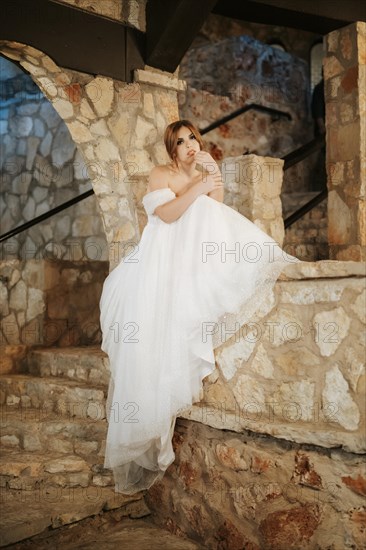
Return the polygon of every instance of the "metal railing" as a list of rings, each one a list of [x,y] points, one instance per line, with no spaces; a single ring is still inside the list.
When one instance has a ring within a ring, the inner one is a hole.
[[[242,107],[223,117],[217,120],[211,124],[204,128],[199,130],[201,135],[203,135],[216,128],[235,118],[244,113],[250,110],[254,110],[266,113],[276,117],[283,117],[292,120],[292,116],[287,112],[272,108],[264,106],[259,104],[252,103]]]
[[[0,243],[31,227],[51,217],[65,209],[81,201],[94,194],[94,190],[91,189],[75,197],[48,211],[25,223],[7,232],[0,236]]]
[[[285,219],[284,224],[285,230],[298,220],[328,197],[328,190],[324,188],[318,195],[314,197]]]
[[[325,146],[325,135],[320,135],[315,138],[297,149],[281,158],[284,160],[284,171],[299,162],[303,160],[314,152],[321,149]]]
[[[325,145],[325,135],[320,135],[309,142],[283,157],[284,163],[283,169],[285,171],[299,162],[300,162],[316,151],[322,149]],[[319,194],[312,198],[284,220],[284,226],[285,230],[328,197],[328,189],[326,188],[319,192]]]

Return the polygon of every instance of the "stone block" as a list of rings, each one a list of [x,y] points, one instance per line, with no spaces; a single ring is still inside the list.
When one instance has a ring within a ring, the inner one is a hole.
[[[330,403],[334,409],[334,413],[331,418],[333,422],[337,422],[347,430],[357,430],[360,420],[360,412],[356,404],[352,398],[349,391],[349,387],[341,372],[337,366],[327,372],[322,398],[323,406],[325,406]]]

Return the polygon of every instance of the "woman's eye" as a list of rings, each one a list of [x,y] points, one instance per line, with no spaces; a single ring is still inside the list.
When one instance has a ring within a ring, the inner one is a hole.
[[[190,137],[189,135],[189,139],[193,139],[195,140],[196,138],[193,133]],[[183,140],[178,140],[177,143],[177,145],[179,145],[183,143]]]

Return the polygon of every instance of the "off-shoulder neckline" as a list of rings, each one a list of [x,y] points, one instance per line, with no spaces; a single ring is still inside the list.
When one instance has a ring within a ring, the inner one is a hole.
[[[144,198],[149,195],[158,191],[169,191],[175,195],[174,191],[169,187],[165,188],[163,188],[154,190],[147,193],[142,197]]]

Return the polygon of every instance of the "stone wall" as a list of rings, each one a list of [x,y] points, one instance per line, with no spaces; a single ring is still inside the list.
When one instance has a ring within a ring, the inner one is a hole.
[[[307,64],[302,60],[290,54],[268,46],[246,36],[240,36],[191,48],[181,60],[179,76],[187,81],[187,90],[179,94],[180,116],[194,121],[202,128],[247,104],[254,103],[279,110],[289,114],[292,120],[262,112],[251,110],[226,123],[204,135],[204,139],[212,155],[219,161],[223,158],[251,153],[263,156],[282,157],[313,138],[312,118],[309,109],[309,80]],[[300,171],[297,167],[292,167],[287,171],[284,181],[284,190],[310,190],[312,186],[312,172],[316,164],[316,158],[309,158],[306,163],[302,163]]]
[[[7,57],[16,60],[32,77],[64,121],[87,167],[89,177],[96,195],[102,218],[109,250],[110,269],[114,268],[120,260],[126,243],[135,244],[140,238],[139,226],[135,210],[133,189],[137,182],[144,181],[153,165],[164,163],[168,160],[162,137],[166,125],[178,118],[177,92],[186,85],[173,74],[147,67],[143,70],[136,70],[134,76],[135,83],[129,84],[98,75],[94,76],[58,67],[49,57],[32,47],[14,42],[0,41],[0,52]]]
[[[327,226],[327,198],[319,204],[292,225],[285,230],[285,236],[283,245],[286,252],[299,258],[305,261],[315,261],[329,259],[329,252]],[[311,193],[285,193],[281,195],[283,211],[283,218],[285,219],[318,194],[319,192]]]
[[[83,10],[100,15],[126,23],[128,23],[142,31],[146,30],[145,10],[146,0],[103,0],[101,3],[100,0],[60,0],[60,2],[71,5]]]
[[[146,178],[153,165],[164,163],[168,160],[162,138],[163,131],[168,123],[178,118],[177,92],[185,86],[176,76],[149,67],[135,72],[135,83],[128,84],[100,76],[87,75],[59,67],[46,55],[33,47],[15,42],[0,41],[0,53],[18,64],[30,74],[40,91],[49,101],[42,100],[47,107],[34,106],[35,118],[27,122],[29,128],[40,127],[46,122],[38,119],[38,109],[47,109],[53,121],[51,128],[58,126],[64,137],[63,144],[86,169],[87,176],[96,194],[84,204],[85,211],[74,207],[75,218],[69,221],[62,219],[48,229],[47,222],[42,226],[41,243],[52,237],[52,248],[41,245],[37,258],[31,246],[19,257],[11,242],[4,242],[2,253],[0,293],[3,298],[0,341],[2,356],[1,371],[10,372],[20,370],[28,348],[39,344],[49,346],[87,345],[100,343],[99,316],[98,306],[102,284],[109,269],[116,266],[132,244],[138,242],[147,215],[141,210],[141,199],[146,189]],[[98,241],[91,202],[98,204],[98,224],[102,219],[106,239],[102,242]],[[73,234],[62,240],[65,224],[79,231],[77,239]],[[33,164],[26,172],[37,179],[39,175]],[[47,190],[51,186],[48,180],[47,185],[33,184]],[[137,200],[139,208],[139,217],[134,209]],[[16,91],[23,92],[19,82]],[[55,181],[55,191],[61,192]],[[56,154],[63,153],[58,146]]]
[[[0,213],[1,217],[0,230],[2,234],[27,222],[91,188],[86,165],[74,143],[64,122],[49,101],[34,83],[29,75],[25,74],[14,64],[3,58],[0,61],[2,69],[2,97],[0,112],[0,156],[1,180]],[[108,260],[108,251],[101,217],[95,196],[91,197],[62,211],[54,216],[11,238],[2,244],[1,259],[6,260],[12,259],[51,258],[74,260]]]
[[[356,262],[319,261],[288,265],[284,275],[289,280],[280,280],[275,286],[275,292],[249,324],[241,328],[216,351],[217,370],[205,380],[206,390],[203,402],[194,406],[187,417],[219,428],[239,431],[247,429],[302,443],[315,444],[326,447],[340,446],[357,453],[365,451],[365,365],[365,341],[359,337],[365,330],[365,302],[366,298],[364,265]],[[223,324],[215,328],[218,338],[230,328]]]
[[[1,298],[0,321],[0,348],[2,355],[1,371],[7,371],[14,366],[13,362],[23,357],[27,348],[39,346],[58,346],[93,345],[101,342],[98,306],[104,280],[108,273],[108,262],[93,261],[35,260],[9,260],[0,263],[0,294]]]
[[[173,443],[176,458],[163,479],[148,490],[145,500],[154,511],[154,521],[176,534],[187,535],[203,544],[207,550],[326,550],[364,549],[366,512],[364,504],[366,492],[366,479],[362,457],[338,450],[327,450],[314,446],[303,446],[257,435],[251,432],[234,433],[178,418],[176,424]]]
[[[276,241],[281,247],[284,237],[284,228],[282,214],[282,208],[280,196],[283,176],[283,160],[269,157],[261,157],[253,155],[224,158],[221,168],[225,191],[224,196],[224,203],[248,218]]]
[[[366,119],[366,55],[366,23],[358,22],[330,33],[327,37],[327,54],[324,61],[325,94],[327,103],[326,114],[326,129],[328,137],[327,156],[328,186],[329,193],[328,202],[328,215],[329,219],[328,234],[331,259],[366,261],[366,201],[365,197],[366,177],[366,137],[365,133]]]
[[[362,453],[366,451],[365,430],[365,342],[358,337],[365,332],[366,291],[363,265],[356,262],[320,261],[289,266],[277,284],[272,298],[252,320],[215,351],[216,370],[204,380],[203,398],[178,418],[174,436],[175,461],[168,469],[163,479],[148,491],[148,503],[155,509],[156,521],[177,533],[182,532],[205,544],[208,549],[232,550],[245,548],[282,550],[331,548],[341,550],[346,547],[361,549],[364,532],[366,481]]]
[[[364,266],[357,262],[336,261],[290,266],[275,287],[273,295],[253,320],[216,351],[216,371],[203,381],[203,399],[178,419],[174,440],[177,456],[163,480],[151,488],[149,494],[155,509],[160,505],[160,520],[176,532],[187,532],[203,541],[208,548],[235,550],[241,548],[328,548],[343,550],[345,540],[350,548],[360,546],[365,512],[361,498],[365,496],[365,475],[361,469],[361,453],[365,451],[365,390],[364,343],[359,337],[365,330],[365,287]],[[1,53],[20,63],[30,74],[64,121],[85,162],[102,213],[112,268],[121,259],[119,246],[138,241],[144,218],[135,211],[136,199],[141,200],[150,168],[167,160],[161,137],[166,124],[178,118],[177,93],[185,88],[177,76],[150,68],[135,71],[135,82],[130,85],[97,75],[86,75],[60,68],[43,53],[24,44],[0,42]],[[43,261],[43,268],[35,270],[32,261],[22,264],[15,260],[2,275],[1,293],[9,305],[3,312],[7,323],[16,327],[14,340],[6,334],[5,357],[11,361],[13,347],[22,361],[21,327],[39,320],[43,326],[65,320],[66,315],[82,326],[96,318],[96,309],[88,309],[89,296],[97,296],[107,270],[102,275],[100,265],[95,272],[87,266]],[[247,203],[240,201],[236,175],[226,182],[232,186],[231,204],[239,210],[247,208]],[[70,333],[60,332],[58,343],[69,345]],[[253,196],[262,197],[273,189],[260,189],[257,194],[251,178]],[[263,199],[258,211],[265,221]],[[347,38],[339,42],[347,53]],[[340,82],[344,89],[349,81],[347,77]],[[61,288],[68,300],[61,301]],[[86,3],[74,1],[82,8]]]
[[[309,53],[312,45],[322,39],[321,35],[303,30],[280,26],[269,25],[230,18],[211,13],[205,21],[190,47],[194,48],[200,45],[218,42],[227,38],[241,36],[245,35],[266,44],[270,44],[274,42],[281,43],[286,51],[302,59],[307,63],[309,62]]]

